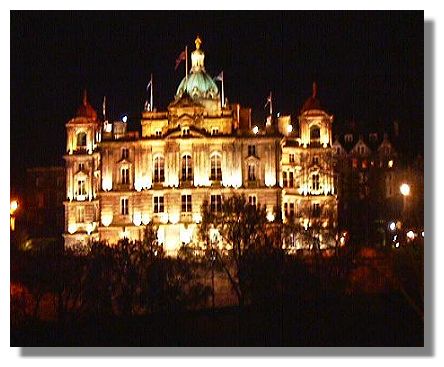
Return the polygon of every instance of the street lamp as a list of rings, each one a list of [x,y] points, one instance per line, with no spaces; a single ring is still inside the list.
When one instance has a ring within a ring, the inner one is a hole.
[[[15,213],[17,210],[19,206],[17,200],[12,200],[10,203],[10,227],[11,231],[14,231],[15,229]]]
[[[400,185],[400,190],[401,194],[405,197],[410,195],[410,186],[408,184],[404,183]]]

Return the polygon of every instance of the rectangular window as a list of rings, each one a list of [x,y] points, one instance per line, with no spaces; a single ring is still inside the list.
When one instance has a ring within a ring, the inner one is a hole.
[[[257,203],[257,199],[256,195],[249,195],[248,197],[249,203],[249,205],[255,206],[256,208]]]
[[[129,149],[127,148],[123,148],[122,151],[122,159],[128,159],[129,157]]]
[[[164,197],[162,196],[154,196],[154,213],[163,213],[164,211]]]
[[[295,213],[295,208],[294,203],[290,203],[289,206],[289,213],[290,217],[294,217]]]
[[[162,131],[158,129],[158,130],[155,131],[156,138],[157,137],[161,137],[162,135]]]
[[[287,173],[288,172],[283,172],[283,187],[287,187],[288,186]]]
[[[288,217],[288,203],[284,203],[284,208],[285,216]]]
[[[85,219],[85,208],[82,206],[78,207],[77,208],[76,219],[77,223],[84,223]]]
[[[248,156],[255,156],[256,154],[256,149],[255,145],[248,145]]]
[[[182,212],[191,212],[192,210],[192,196],[190,195],[182,195]]]
[[[314,156],[312,160],[312,163],[318,165],[319,163],[319,158],[316,156]]]
[[[289,187],[292,188],[294,187],[294,174],[291,170],[289,173]]]
[[[319,190],[319,174],[313,174],[312,177],[312,186],[313,190]]]
[[[85,167],[84,163],[79,163],[78,167],[78,171],[84,171]]]
[[[124,184],[129,184],[129,168],[122,168],[121,171],[121,183]]]
[[[210,200],[210,208],[212,212],[221,212],[222,210],[222,197],[219,193],[219,195],[211,195]]]
[[[121,198],[120,203],[120,211],[121,215],[128,215],[129,211],[128,210],[128,198]]]
[[[77,183],[77,195],[86,195],[86,183],[84,179],[79,179]]]
[[[320,207],[319,203],[313,203],[312,208],[312,216],[315,217],[320,217],[321,211],[320,212]]]
[[[219,133],[219,128],[217,127],[213,127],[211,131],[211,134],[214,135],[218,135]]]
[[[289,163],[294,163],[295,161],[295,155],[293,154],[289,154]]]
[[[211,173],[210,180],[215,181],[220,181],[222,180],[221,161],[221,156],[217,155],[213,155],[210,159],[211,167]]]
[[[248,180],[250,181],[254,181],[256,180],[255,171],[255,165],[253,164],[249,164],[248,167]]]

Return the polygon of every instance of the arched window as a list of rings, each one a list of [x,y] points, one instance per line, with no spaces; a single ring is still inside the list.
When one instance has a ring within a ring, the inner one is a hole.
[[[164,160],[163,156],[156,156],[154,159],[154,182],[157,183],[164,182]]]
[[[316,125],[315,125],[310,128],[310,143],[313,144],[313,143],[315,144],[320,142],[320,128]]]
[[[192,166],[192,159],[190,155],[188,154],[187,154],[182,157],[182,181],[190,181],[193,179]]]
[[[254,163],[250,163],[249,165],[248,163],[248,181],[256,181],[256,167]]]
[[[215,153],[210,157],[211,167],[211,173],[210,180],[215,181],[221,181],[222,179],[221,160],[221,156],[219,153]]]
[[[86,137],[86,133],[84,132],[79,132],[77,135],[77,140],[76,138],[77,143],[77,147],[80,148],[86,148],[87,142],[86,143],[87,138]]]

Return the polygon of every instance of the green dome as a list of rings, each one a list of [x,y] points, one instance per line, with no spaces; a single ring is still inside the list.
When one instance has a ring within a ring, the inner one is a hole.
[[[181,96],[185,91],[193,98],[206,98],[215,99],[219,98],[219,93],[218,88],[216,84],[213,80],[203,69],[195,72],[191,71],[187,80],[185,76],[182,80],[176,92],[176,96]]]

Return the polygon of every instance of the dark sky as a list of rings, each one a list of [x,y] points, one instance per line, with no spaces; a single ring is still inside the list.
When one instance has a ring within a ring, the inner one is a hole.
[[[175,59],[186,44],[193,51],[196,33],[202,36],[206,70],[212,76],[224,70],[226,95],[229,101],[252,107],[255,121],[262,121],[265,117],[264,104],[269,91],[273,91],[275,112],[296,114],[311,91],[312,81],[318,81],[320,102],[335,116],[335,125],[340,128],[353,118],[363,125],[390,124],[395,118],[417,138],[414,149],[421,151],[423,146],[423,45],[424,29],[423,12],[305,12],[289,11],[201,12],[197,11],[181,12],[11,12],[11,187],[21,186],[26,166],[63,164],[62,155],[65,148],[65,125],[81,102],[82,89],[87,88],[90,101],[100,113],[102,98],[107,95],[110,116],[117,118],[124,114],[130,115],[130,129],[139,129],[139,120],[145,97],[145,89],[150,73],[154,74],[154,105],[163,110],[173,98],[183,74],[183,66],[174,71]]]

